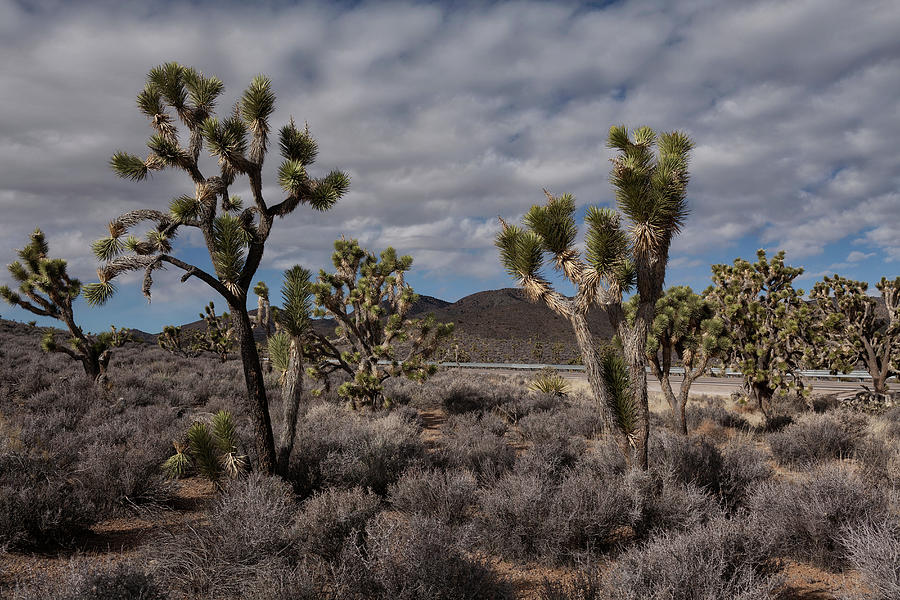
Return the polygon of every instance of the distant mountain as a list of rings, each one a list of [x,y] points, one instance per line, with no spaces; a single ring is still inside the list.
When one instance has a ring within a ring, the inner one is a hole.
[[[409,317],[420,318],[430,313],[440,322],[451,322],[455,324],[453,345],[459,346],[459,354],[455,348],[447,349],[453,359],[458,355],[477,361],[568,362],[578,356],[573,333],[567,320],[555,314],[543,304],[530,302],[518,288],[506,288],[475,293],[452,303],[431,296],[421,295],[410,311]],[[614,333],[603,310],[595,308],[588,312],[588,323],[593,335],[602,340],[609,340]],[[334,333],[333,319],[316,319],[314,326],[319,333],[330,335]],[[185,333],[206,327],[201,319],[181,326]],[[137,332],[140,337],[155,342],[156,335]],[[258,330],[255,335],[260,341],[265,337]],[[256,309],[250,311],[251,316],[256,314]]]

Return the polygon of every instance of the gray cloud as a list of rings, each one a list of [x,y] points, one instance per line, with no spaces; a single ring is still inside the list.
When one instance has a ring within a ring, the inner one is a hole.
[[[352,176],[352,191],[331,213],[302,211],[277,224],[263,267],[280,269],[295,262],[324,266],[334,238],[353,234],[376,249],[391,244],[414,256],[425,277],[469,278],[493,286],[506,281],[492,245],[497,214],[512,218],[542,199],[541,188],[575,193],[580,203],[609,203],[607,129],[612,123],[686,129],[696,140],[690,191],[693,214],[674,247],[673,265],[700,273],[709,262],[730,262],[739,240],[757,240],[760,246],[787,249],[792,259],[821,256],[840,240],[857,240],[857,260],[900,260],[900,206],[894,141],[900,137],[900,7],[893,1],[796,0],[792,2],[622,2],[598,11],[565,4],[521,2],[450,8],[434,4],[374,3],[342,8],[327,4],[250,8],[236,5],[147,3],[139,12],[106,3],[74,9],[65,3],[0,3],[0,51],[6,59],[0,74],[0,236],[0,262],[7,263],[35,224],[46,229],[55,254],[68,257],[76,274],[90,280],[95,265],[87,247],[116,212],[147,205],[159,206],[190,187],[178,173],[162,173],[143,185],[116,180],[106,164],[115,149],[141,150],[149,129],[133,103],[148,68],[170,59],[190,64],[224,79],[227,91],[220,109],[226,111],[252,76],[263,71],[271,77],[279,97],[276,125],[291,116],[308,122],[320,141],[320,169],[346,168]],[[274,185],[264,191],[270,199],[281,195]],[[161,289],[155,304],[175,295]]]

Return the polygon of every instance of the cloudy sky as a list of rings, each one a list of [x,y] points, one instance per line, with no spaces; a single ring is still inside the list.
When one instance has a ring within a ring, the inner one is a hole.
[[[695,141],[689,198],[693,214],[673,247],[667,284],[688,284],[701,291],[709,282],[710,264],[753,257],[757,248],[786,249],[790,263],[806,267],[802,288],[829,271],[871,282],[900,273],[900,4],[895,0],[709,1],[565,3],[438,3],[414,2],[276,3],[260,9],[219,2],[142,2],[137,9],[114,2],[0,2],[0,263],[9,263],[35,225],[47,232],[53,255],[68,259],[71,271],[85,282],[96,280],[89,243],[104,234],[106,222],[123,211],[141,207],[164,209],[172,197],[193,190],[182,173],[161,173],[140,184],[117,179],[107,166],[110,155],[120,149],[142,154],[149,128],[133,101],[151,67],[171,59],[221,77],[227,89],[220,105],[227,110],[256,73],[269,75],[279,99],[273,130],[290,117],[307,122],[320,143],[319,174],[338,167],[352,175],[351,191],[332,212],[317,214],[304,207],[276,225],[259,276],[277,291],[281,271],[297,262],[315,269],[328,265],[332,240],[346,233],[375,251],[391,245],[415,258],[411,282],[417,291],[452,301],[476,291],[513,285],[500,266],[493,243],[499,214],[512,221],[544,197],[540,189],[574,193],[581,208],[612,203],[606,135],[610,124],[686,130]],[[165,324],[192,320],[213,295],[201,282],[178,283],[179,272],[158,273],[150,306],[141,296],[137,279],[122,280],[119,294],[102,310],[80,306],[79,320],[95,332],[113,323],[157,332]],[[179,238],[176,255],[202,262],[196,237]],[[278,198],[274,159],[268,162],[267,198]],[[2,317],[31,320],[27,312],[0,306]]]

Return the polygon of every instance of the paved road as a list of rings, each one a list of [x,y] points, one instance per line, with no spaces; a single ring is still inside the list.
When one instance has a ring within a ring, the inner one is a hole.
[[[694,382],[691,388],[691,395],[728,396],[733,392],[738,391],[742,385],[742,379],[737,377],[701,377]],[[850,382],[831,380],[821,380],[804,379],[804,384],[812,386],[814,394],[852,394],[863,389],[860,382]],[[533,373],[513,370],[499,369],[482,369],[468,368],[464,372],[474,374],[499,374],[512,375],[528,379],[532,377]],[[560,372],[560,375],[570,381],[578,388],[587,388],[586,375],[582,372],[570,372]],[[661,393],[660,385],[654,376],[648,374],[648,391],[652,393]],[[671,378],[673,388],[677,391],[681,382],[681,377],[676,375]]]

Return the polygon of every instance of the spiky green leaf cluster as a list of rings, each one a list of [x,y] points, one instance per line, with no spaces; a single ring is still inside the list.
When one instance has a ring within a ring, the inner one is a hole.
[[[529,384],[529,388],[533,391],[545,394],[559,396],[567,396],[571,388],[567,380],[551,369],[549,372],[541,372],[536,375]]]
[[[273,335],[268,337],[267,344],[267,352],[273,368],[282,373],[288,371],[289,367],[291,336],[286,331],[282,330],[277,332]]]
[[[236,285],[240,278],[245,262],[245,251],[251,239],[249,232],[245,229],[241,218],[224,213],[216,217],[213,228],[213,244],[212,261],[217,275],[221,281],[227,285]]]
[[[314,287],[310,271],[299,265],[295,265],[284,272],[282,291],[283,306],[276,316],[276,320],[285,330],[289,334],[293,336],[303,336],[310,327],[313,309],[313,299]]]
[[[616,429],[633,445],[639,426],[639,412],[630,389],[630,380],[626,363],[617,350],[609,349],[603,355],[602,360],[603,384],[606,390],[609,410],[613,417]]]
[[[676,286],[668,289],[662,297],[657,301],[655,315],[648,337],[647,350],[648,356],[654,357],[662,363],[662,355],[667,352],[674,357],[679,357],[689,370],[706,357],[710,359],[725,356],[731,345],[731,339],[722,320],[716,316],[715,305],[710,301],[696,294],[687,286]],[[638,308],[639,296],[634,295],[625,306],[626,312],[631,320]]]
[[[233,417],[228,411],[222,410],[211,416],[210,423],[196,421],[188,428],[185,444],[175,443],[176,453],[163,464],[164,471],[172,478],[179,478],[193,471],[219,485],[224,476],[235,478],[247,472],[249,466],[245,455],[239,454],[240,445]]]

